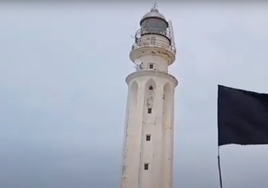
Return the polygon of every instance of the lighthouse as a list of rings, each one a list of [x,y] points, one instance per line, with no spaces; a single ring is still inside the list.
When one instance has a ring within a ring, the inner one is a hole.
[[[130,51],[130,59],[135,65],[135,71],[126,77],[126,82],[128,85],[128,90],[124,139],[123,158],[121,188],[173,188],[173,159],[174,137],[174,97],[175,89],[178,84],[177,79],[168,72],[169,66],[174,63],[176,55],[176,51],[172,23],[171,21],[167,21],[163,15],[159,11],[155,4],[149,12],[142,17],[140,21],[140,28],[135,34],[135,40]]]

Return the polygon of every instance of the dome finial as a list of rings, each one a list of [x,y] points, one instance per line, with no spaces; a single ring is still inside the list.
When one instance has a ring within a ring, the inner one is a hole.
[[[157,2],[154,2],[154,3],[150,11],[151,12],[158,12],[157,6],[158,8]]]

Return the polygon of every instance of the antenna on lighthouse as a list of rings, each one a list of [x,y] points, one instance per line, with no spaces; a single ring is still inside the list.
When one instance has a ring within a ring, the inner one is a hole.
[[[158,7],[157,2],[154,2],[153,7],[152,6],[151,11],[154,10],[156,10]]]
[[[171,20],[168,21],[169,25],[170,33],[171,43],[174,48],[175,46],[175,39],[174,34],[173,25]]]

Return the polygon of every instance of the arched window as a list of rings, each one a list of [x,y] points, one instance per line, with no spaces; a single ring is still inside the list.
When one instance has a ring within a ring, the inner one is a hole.
[[[153,90],[153,86],[149,86],[149,90]]]

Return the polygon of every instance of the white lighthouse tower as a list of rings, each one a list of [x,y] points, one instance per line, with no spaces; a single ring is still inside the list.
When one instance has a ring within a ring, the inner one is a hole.
[[[172,23],[167,21],[163,15],[158,10],[155,5],[148,13],[143,16],[140,22],[140,28],[135,35],[135,42],[132,47],[130,53],[130,59],[136,64],[136,71],[127,76],[126,81],[128,85],[128,94],[126,116],[122,174],[121,184],[121,188],[173,188],[173,171],[174,117],[174,92],[178,82],[176,78],[168,73],[168,67],[175,61],[176,51],[173,34]]]

